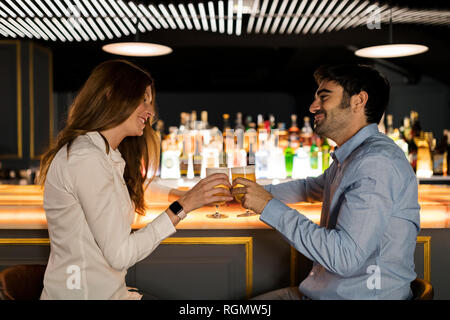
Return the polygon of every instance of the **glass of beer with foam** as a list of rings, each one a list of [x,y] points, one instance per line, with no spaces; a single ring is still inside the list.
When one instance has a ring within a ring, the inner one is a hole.
[[[225,204],[225,201],[221,201],[223,202],[218,202],[214,203],[214,204],[216,208],[216,212],[213,214],[207,215],[207,217],[216,219],[227,218],[228,216],[219,212],[219,206]],[[210,175],[218,173],[222,173],[228,176],[229,178],[229,168],[225,168],[221,167],[219,168],[206,168],[206,176],[210,176]],[[223,188],[228,189],[228,187],[224,185],[220,184],[214,187],[215,188]],[[228,194],[221,194],[219,193],[215,195],[222,196],[228,196]]]
[[[237,167],[231,168],[232,179],[233,181],[237,178],[241,177],[252,181],[256,181],[255,174],[255,166],[246,166],[244,167]],[[256,213],[250,212],[247,208],[246,213],[238,215],[238,217],[246,217],[254,215],[256,215]],[[237,194],[235,195],[235,199],[239,202],[241,202],[245,194],[241,193],[243,194]],[[244,186],[240,184],[238,184],[233,188],[239,188]]]

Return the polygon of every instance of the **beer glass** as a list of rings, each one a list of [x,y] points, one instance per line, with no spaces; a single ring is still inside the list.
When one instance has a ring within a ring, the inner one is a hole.
[[[213,214],[207,215],[207,217],[212,218],[218,219],[227,218],[228,216],[219,212],[219,206],[225,204],[225,201],[220,201],[222,202],[218,202],[214,203],[214,204],[216,208],[216,212]],[[206,176],[209,176],[213,174],[220,173],[226,174],[229,178],[229,168],[206,168]],[[215,186],[214,188],[223,188],[228,189],[228,187],[220,184],[220,185]],[[226,194],[219,194],[221,193],[215,195],[224,196],[229,196]]]
[[[252,181],[256,181],[255,174],[255,166],[247,166],[243,167],[236,167],[231,169],[232,177],[233,182],[236,178],[241,177]],[[250,212],[247,208],[246,213],[238,215],[238,217],[246,217],[254,215],[256,215],[256,213],[252,212]],[[236,201],[241,202],[244,196],[244,194],[236,194],[235,197]],[[238,184],[233,188],[239,188],[244,186],[240,184]]]

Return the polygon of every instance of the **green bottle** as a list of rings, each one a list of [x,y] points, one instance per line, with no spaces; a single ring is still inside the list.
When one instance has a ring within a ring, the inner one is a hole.
[[[295,154],[294,150],[291,147],[291,140],[289,139],[288,145],[284,151],[285,161],[286,171],[287,177],[292,177],[293,161]]]
[[[323,172],[329,167],[330,161],[330,150],[331,148],[326,137],[324,137],[322,147],[321,145],[322,151],[322,172]]]
[[[318,169],[318,153],[319,149],[317,146],[316,141],[314,138],[310,149],[310,161],[311,169],[316,170],[314,169]]]

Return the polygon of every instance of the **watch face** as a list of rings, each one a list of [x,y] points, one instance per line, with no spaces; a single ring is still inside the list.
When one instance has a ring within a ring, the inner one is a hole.
[[[183,210],[182,206],[176,201],[172,203],[169,208],[170,208],[170,210],[174,213],[178,215],[179,212]]]

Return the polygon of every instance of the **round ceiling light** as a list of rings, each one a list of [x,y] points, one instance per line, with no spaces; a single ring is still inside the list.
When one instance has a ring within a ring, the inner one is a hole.
[[[136,56],[140,57],[151,56],[157,56],[169,54],[173,51],[171,48],[166,46],[157,44],[140,42],[121,42],[119,43],[113,43],[105,45],[101,49],[107,52],[118,55],[129,56]]]
[[[428,51],[428,47],[423,45],[411,44],[389,44],[385,45],[373,46],[360,49],[355,51],[355,55],[362,57],[371,58],[391,58],[409,56],[423,53]]]

